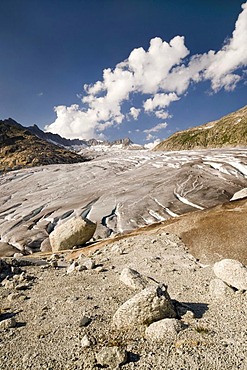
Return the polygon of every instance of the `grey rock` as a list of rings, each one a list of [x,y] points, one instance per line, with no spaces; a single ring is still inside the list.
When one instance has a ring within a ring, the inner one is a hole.
[[[69,274],[76,270],[77,264],[77,262],[76,261],[72,262],[72,263],[67,269],[67,274]]]
[[[147,283],[146,279],[143,277],[142,277],[140,273],[128,267],[127,267],[123,269],[120,276],[120,281],[122,282],[129,287],[133,289],[143,289],[146,287]]]
[[[95,266],[95,261],[93,259],[82,256],[81,255],[77,261],[78,265],[81,266],[81,269],[82,271],[84,266],[85,268],[85,269],[89,270],[94,268]]]
[[[79,325],[80,327],[84,327],[86,326],[92,321],[91,318],[85,315],[84,314],[80,320],[80,324]]]
[[[127,301],[123,305],[118,308],[113,317],[113,322],[114,326],[118,329],[124,329],[136,327],[136,326],[146,324],[150,324],[155,321],[160,320],[164,318],[172,318],[176,317],[176,313],[173,306],[169,295],[165,286],[153,286],[147,288],[143,290]]]
[[[112,369],[113,369],[127,362],[127,354],[126,350],[117,346],[112,346],[114,347],[103,347],[100,352],[96,355],[96,359],[98,363],[102,366],[108,366]]]
[[[16,325],[16,321],[14,317],[13,317],[0,321],[0,330],[5,330],[10,328],[14,328]]]
[[[96,229],[96,224],[91,221],[87,219],[82,219],[82,217],[73,217],[65,222],[59,225],[54,229],[49,236],[50,242],[52,249],[55,253],[57,251],[71,249],[75,246],[82,245],[86,243],[87,241],[91,239]]]
[[[41,244],[40,249],[43,252],[48,252],[52,250],[51,243],[50,245],[50,240],[51,239],[47,238],[43,240]]]
[[[86,348],[91,346],[91,343],[89,337],[85,334],[81,340],[81,346],[82,348]]]
[[[212,297],[219,298],[225,298],[226,296],[234,294],[234,290],[228,285],[223,281],[220,279],[216,279],[218,278],[211,280],[209,286],[209,291]]]
[[[166,318],[164,319],[163,319],[153,323],[146,328],[145,334],[146,338],[147,338],[154,341],[162,341],[169,338],[173,339],[182,328],[182,326],[178,319],[170,318]]]
[[[222,280],[229,285],[239,290],[247,290],[247,269],[243,264],[238,261],[231,259],[224,259],[214,264],[213,269],[214,272],[217,277]]]

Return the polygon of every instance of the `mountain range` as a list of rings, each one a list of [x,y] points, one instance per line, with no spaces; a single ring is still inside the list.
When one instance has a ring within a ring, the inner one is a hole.
[[[239,110],[223,117],[218,120],[214,121],[195,127],[183,131],[177,132],[165,140],[160,143],[153,149],[154,151],[181,150],[229,147],[239,147],[247,145],[247,105]]]
[[[60,136],[60,135],[42,131],[37,125],[33,125],[28,127],[28,130],[41,139],[48,141],[54,142],[55,144],[64,146],[65,147],[71,147],[75,146],[88,147],[99,145],[109,146],[118,145],[122,145],[123,147],[127,147],[133,143],[129,138],[119,139],[112,142],[105,140],[103,141],[97,140],[93,138],[88,140],[74,139],[68,139]]]
[[[37,166],[49,164],[66,163],[70,164],[92,159],[92,155],[84,150],[84,155],[82,149],[92,149],[96,148],[109,149],[113,147],[128,149],[140,149],[144,147],[135,144],[128,138],[120,139],[112,142],[106,141],[100,141],[93,138],[89,140],[71,139],[64,138],[59,135],[48,132],[44,132],[36,125],[25,127],[10,118],[4,120],[0,120],[0,171],[5,171],[27,167]],[[247,144],[247,105],[239,110],[214,121],[182,131],[177,132],[157,145],[153,150],[156,151],[173,151],[212,148],[231,147],[245,147]]]

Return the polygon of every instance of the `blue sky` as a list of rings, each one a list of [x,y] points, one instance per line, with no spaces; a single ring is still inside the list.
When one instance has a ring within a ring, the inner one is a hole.
[[[173,132],[214,120],[246,105],[247,89],[246,79],[247,63],[247,2],[234,0],[114,0],[0,0],[0,119],[11,117],[25,126],[36,124],[41,128],[69,137],[89,138],[94,137],[112,139],[128,136],[135,142],[145,143],[165,138]]]

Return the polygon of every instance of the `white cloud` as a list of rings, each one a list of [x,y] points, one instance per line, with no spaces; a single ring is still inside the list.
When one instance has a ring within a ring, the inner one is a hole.
[[[161,140],[159,139],[157,139],[152,142],[146,143],[144,146],[145,149],[149,149],[150,150],[154,148],[155,146],[159,144]]]
[[[50,125],[45,127],[45,131],[48,131],[54,133],[59,133],[63,137],[70,138],[89,139],[93,137],[97,136],[95,131],[97,123],[94,111],[88,112],[81,111],[78,105],[74,104],[69,107],[63,106],[58,106],[54,109],[57,115],[57,119]]]
[[[153,127],[149,129],[144,130],[145,133],[148,133],[157,132],[161,130],[166,128],[168,124],[165,121],[164,123],[160,123]]]
[[[228,40],[227,44],[219,51],[215,53],[211,63],[205,71],[204,78],[211,80],[213,90],[217,91],[223,87],[227,90],[233,90],[236,86],[241,77],[237,74],[233,73],[235,71],[239,68],[247,65],[247,2],[242,5],[243,11],[239,16],[235,26],[235,29],[232,35],[232,38]]]
[[[53,124],[47,126],[46,130],[72,138],[77,137],[84,138],[97,137],[98,133],[112,126],[120,125],[124,120],[132,118],[137,120],[142,108],[146,114],[153,113],[159,119],[165,119],[169,118],[168,108],[171,103],[180,99],[187,91],[191,83],[199,83],[206,80],[211,81],[212,91],[216,92],[223,88],[228,91],[233,90],[244,75],[240,69],[247,66],[247,1],[242,5],[243,9],[238,18],[232,36],[224,46],[217,52],[211,50],[203,54],[193,55],[187,59],[189,52],[184,43],[184,37],[176,36],[169,43],[158,37],[151,39],[149,48],[146,52],[142,47],[134,49],[126,60],[116,65],[114,69],[104,69],[102,80],[90,85],[84,85],[84,94],[82,98],[83,108],[75,104],[70,107],[59,106],[54,109],[58,117]],[[131,107],[128,113],[122,111],[123,102],[132,101],[137,93],[145,96],[145,100],[140,107]]]
[[[168,106],[169,106],[172,101],[175,101],[181,99],[174,93],[167,94],[161,93],[156,93],[153,98],[150,98],[145,101],[143,105],[145,111],[153,111],[157,108],[164,108]]]
[[[131,107],[130,109],[129,116],[130,116],[135,120],[137,120],[139,115],[141,111],[141,109],[138,109],[134,107]]]
[[[156,117],[160,119],[164,119],[171,118],[171,116],[167,111],[163,110],[159,110],[155,112]]]

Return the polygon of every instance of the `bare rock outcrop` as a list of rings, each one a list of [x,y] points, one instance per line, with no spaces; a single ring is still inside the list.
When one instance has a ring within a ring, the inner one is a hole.
[[[56,251],[71,249],[75,246],[82,245],[86,243],[87,241],[91,239],[96,229],[96,224],[91,221],[87,219],[83,219],[82,217],[73,217],[65,222],[59,225],[53,230],[49,236],[51,246],[53,252],[58,252]]]

